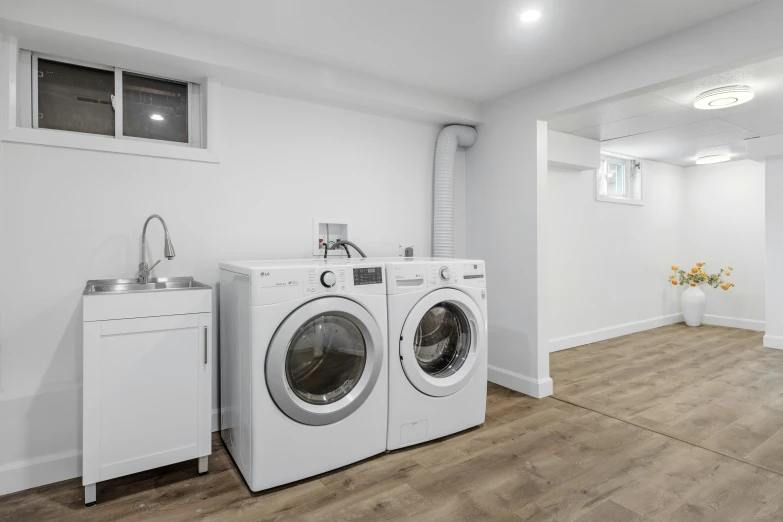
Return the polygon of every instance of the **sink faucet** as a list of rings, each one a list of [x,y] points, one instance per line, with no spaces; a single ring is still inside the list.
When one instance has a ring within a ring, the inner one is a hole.
[[[139,283],[147,283],[151,272],[160,262],[161,260],[156,261],[150,268],[146,262],[145,257],[146,237],[147,225],[151,219],[156,218],[160,221],[164,229],[165,236],[164,243],[164,254],[166,258],[170,260],[175,257],[175,251],[171,239],[169,231],[165,222],[162,217],[156,214],[153,214],[146,219],[143,229],[141,245],[141,261],[139,265],[139,275],[138,279]]]

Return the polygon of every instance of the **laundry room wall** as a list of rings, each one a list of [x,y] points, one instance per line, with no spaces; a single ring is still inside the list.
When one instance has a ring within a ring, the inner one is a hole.
[[[680,232],[682,236],[682,254],[676,261],[689,267],[697,261],[705,261],[708,273],[730,265],[734,267],[731,276],[724,278],[737,284],[729,292],[704,287],[707,298],[705,321],[713,324],[758,330],[764,330],[765,270],[766,251],[765,242],[765,167],[763,162],[744,160],[718,164],[687,167],[683,178],[685,194]]]
[[[550,314],[550,351],[565,349],[679,321],[679,289],[667,284],[668,267],[680,258],[681,219],[684,194],[684,168],[647,160],[643,164],[643,206],[602,202],[595,198],[595,170],[576,172],[549,167],[547,183],[548,242],[545,284],[554,305]]]
[[[145,217],[158,212],[168,223],[177,255],[173,261],[163,260],[153,273],[158,276],[192,275],[198,280],[215,286],[220,260],[294,258],[312,257],[313,216],[350,219],[349,237],[372,256],[396,256],[399,242],[412,242],[418,255],[430,253],[432,170],[435,141],[441,126],[384,117],[268,95],[223,86],[219,102],[219,164],[215,164],[3,142],[0,151],[0,273],[5,274],[0,305],[0,493],[80,475],[82,342],[81,295],[86,279],[136,276],[141,232]],[[153,221],[147,238],[152,257],[162,257],[162,229]],[[464,173],[464,153],[458,154],[458,172]]]

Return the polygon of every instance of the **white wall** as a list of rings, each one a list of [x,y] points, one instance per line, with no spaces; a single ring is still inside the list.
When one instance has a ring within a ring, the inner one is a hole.
[[[712,272],[730,265],[735,268],[731,276],[724,279],[734,282],[736,286],[727,292],[720,289],[703,288],[707,294],[706,322],[760,330],[764,330],[765,270],[765,163],[745,160],[711,165],[689,167],[685,169],[685,196],[683,208],[681,256],[673,261],[683,266],[691,266],[697,261],[707,262],[705,269]]]
[[[766,264],[765,327],[764,346],[783,349],[783,277],[783,219],[783,172],[783,151],[778,147],[777,156],[766,159],[765,176],[765,199],[766,247],[767,251]]]
[[[370,255],[397,255],[398,241],[414,241],[418,255],[430,253],[432,165],[438,125],[397,120],[224,87],[220,99],[220,165],[20,144],[4,143],[0,152],[0,233],[3,248],[0,270],[4,275],[0,306],[0,493],[79,474],[80,431],[81,335],[81,295],[86,279],[135,277],[139,260],[139,241],[144,218],[153,213],[162,214],[169,226],[177,254],[173,261],[163,260],[153,273],[158,276],[191,275],[208,284],[217,282],[219,260],[312,257],[312,218],[317,215],[352,219],[350,237]],[[156,222],[147,230],[152,260],[162,257],[162,231]],[[34,477],[37,461],[46,472]]]
[[[544,283],[552,300],[550,319],[551,350],[563,349],[679,321],[678,290],[671,285],[666,284],[667,270],[679,257],[684,176],[682,167],[649,161],[644,161],[644,206],[595,201],[595,171],[574,172],[550,167],[547,184],[548,237],[548,275]]]
[[[553,114],[600,101],[653,91],[662,87],[774,56],[783,52],[783,34],[776,25],[783,15],[783,2],[768,0],[595,63],[493,101],[483,107],[483,123],[479,127],[479,141],[466,152],[467,178],[466,228],[467,256],[486,259],[488,270],[490,357],[489,379],[534,396],[549,395],[552,389],[548,357],[550,336],[544,318],[550,306],[545,288],[539,286],[545,280],[546,220],[548,213],[544,211],[547,189],[546,132],[538,122]]]

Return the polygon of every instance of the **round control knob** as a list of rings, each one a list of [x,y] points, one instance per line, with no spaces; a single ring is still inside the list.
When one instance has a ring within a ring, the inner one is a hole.
[[[448,267],[442,267],[440,270],[440,276],[442,280],[447,281],[450,279],[450,272]]]
[[[333,287],[336,283],[336,277],[334,273],[330,271],[326,271],[321,274],[320,280],[323,286],[328,288]]]

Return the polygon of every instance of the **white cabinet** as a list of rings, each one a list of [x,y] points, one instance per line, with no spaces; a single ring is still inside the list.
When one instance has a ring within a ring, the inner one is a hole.
[[[169,296],[143,296],[170,301],[158,306],[158,312],[173,312],[169,315],[149,317],[127,317],[111,319],[111,315],[143,315],[144,306],[135,305],[124,310],[111,300],[122,302],[123,295],[84,297],[83,478],[86,505],[95,503],[95,484],[101,481],[185,460],[199,458],[199,472],[206,472],[207,458],[211,451],[211,422],[212,338],[211,289],[179,291],[173,299]]]

